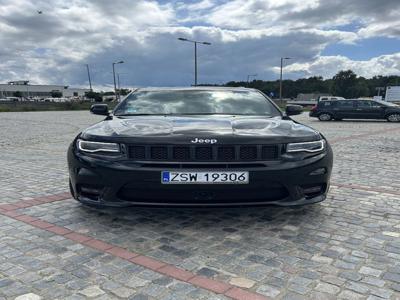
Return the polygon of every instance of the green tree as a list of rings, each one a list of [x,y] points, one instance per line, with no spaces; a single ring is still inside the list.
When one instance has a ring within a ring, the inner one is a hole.
[[[102,102],[102,97],[100,93],[92,91],[90,91],[85,93],[85,96],[90,99],[94,99],[97,102]]]
[[[341,96],[347,98],[351,98],[355,92],[354,87],[356,86],[357,82],[357,75],[351,70],[347,70],[345,71],[341,71],[336,74],[333,78],[333,84],[331,90],[332,94],[336,96]]]
[[[62,97],[62,93],[59,91],[55,90],[51,92],[51,97],[54,98],[60,98]]]
[[[22,96],[22,92],[20,91],[15,91],[13,94],[14,98],[15,97],[21,98]]]

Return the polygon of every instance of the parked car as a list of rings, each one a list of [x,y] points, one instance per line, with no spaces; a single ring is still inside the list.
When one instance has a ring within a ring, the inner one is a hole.
[[[17,102],[21,101],[21,98],[17,97],[6,97],[6,98],[8,101]]]
[[[332,151],[326,139],[318,131],[294,121],[288,116],[302,113],[302,108],[296,105],[288,106],[285,113],[260,91],[242,88],[193,87],[189,88],[157,88],[139,89],[131,93],[118,104],[111,114],[106,104],[94,104],[91,109],[92,113],[105,116],[104,120],[88,128],[78,135],[69,147],[68,158],[71,195],[80,202],[98,206],[124,206],[137,205],[160,206],[233,206],[274,204],[284,206],[310,204],[325,200],[329,188],[332,165]]]
[[[322,121],[349,119],[385,119],[391,122],[400,122],[400,106],[389,102],[373,100],[353,99],[349,99],[345,100],[341,100],[321,101],[317,103],[317,105],[312,108],[309,114],[310,117],[315,117]]]
[[[338,100],[345,100],[345,98],[337,96],[320,96],[317,101],[317,102],[322,101]]]

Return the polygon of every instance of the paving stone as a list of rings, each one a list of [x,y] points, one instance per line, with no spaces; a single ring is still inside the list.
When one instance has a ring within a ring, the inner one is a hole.
[[[84,207],[72,199],[21,208],[15,214],[25,214],[25,222],[31,217],[90,236],[124,249],[160,260],[209,278],[215,278],[227,283],[243,278],[251,282],[250,289],[273,299],[378,299],[400,299],[400,244],[399,240],[400,218],[400,174],[397,167],[399,160],[400,134],[391,130],[398,125],[384,122],[317,122],[303,114],[293,118],[320,130],[331,142],[335,157],[331,188],[327,200],[319,204],[295,208],[273,207],[214,210],[129,208],[125,209],[96,209]],[[94,294],[96,299],[115,299],[118,293],[129,299],[223,299],[227,298],[179,281],[114,256],[90,248],[61,236],[62,232],[50,232],[0,214],[0,298],[11,299],[32,292],[45,299],[83,299],[87,297],[82,291]],[[0,176],[2,197],[0,205],[17,203],[23,198],[27,200],[68,191],[68,176],[65,157],[66,149],[76,134],[102,118],[83,112],[38,112],[34,113],[2,113],[0,120],[2,131],[0,163],[3,167]],[[339,140],[352,135],[352,140]],[[390,192],[383,195],[381,188]],[[385,159],[369,159],[377,156]]]
[[[79,292],[83,295],[87,297],[94,297],[99,296],[105,293],[104,291],[97,286],[91,286]]]
[[[29,293],[27,294],[21,295],[15,298],[15,300],[39,300],[43,298],[38,295],[33,293]]]
[[[231,279],[229,283],[236,286],[246,288],[251,288],[255,283],[255,281],[245,278],[237,277],[235,277]]]
[[[336,293],[340,292],[340,288],[334,285],[326,283],[318,283],[316,287],[314,288],[318,291],[330,294],[338,294]]]
[[[372,268],[364,266],[360,268],[359,273],[366,275],[368,275],[378,277],[383,273],[381,272],[383,271]]]

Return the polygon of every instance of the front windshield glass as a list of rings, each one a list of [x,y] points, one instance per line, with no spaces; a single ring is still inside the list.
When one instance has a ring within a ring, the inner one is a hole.
[[[266,98],[261,93],[253,91],[225,91],[203,90],[172,90],[170,91],[144,91],[131,94],[118,106],[114,112],[114,116],[133,115],[181,115],[214,114],[243,115],[264,115],[272,117],[281,115],[277,108]]]

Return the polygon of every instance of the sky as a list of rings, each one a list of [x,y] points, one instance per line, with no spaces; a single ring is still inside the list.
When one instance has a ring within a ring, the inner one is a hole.
[[[113,87],[112,62],[123,60],[123,64],[116,65],[122,87],[147,86],[187,86],[194,83],[194,47],[193,43],[178,41],[179,37],[212,43],[210,45],[198,45],[198,83],[221,84],[232,80],[244,82],[249,74],[257,74],[257,79],[272,80],[279,78],[281,57],[292,57],[284,62],[284,78],[294,79],[313,76],[331,77],[340,70],[351,69],[359,75],[369,78],[376,75],[400,75],[400,0],[193,0],[189,1],[105,0],[0,0],[0,82],[15,80],[28,80],[33,84],[62,84],[77,87],[88,87],[88,78],[85,64],[89,64],[93,85],[96,89],[107,90]]]

